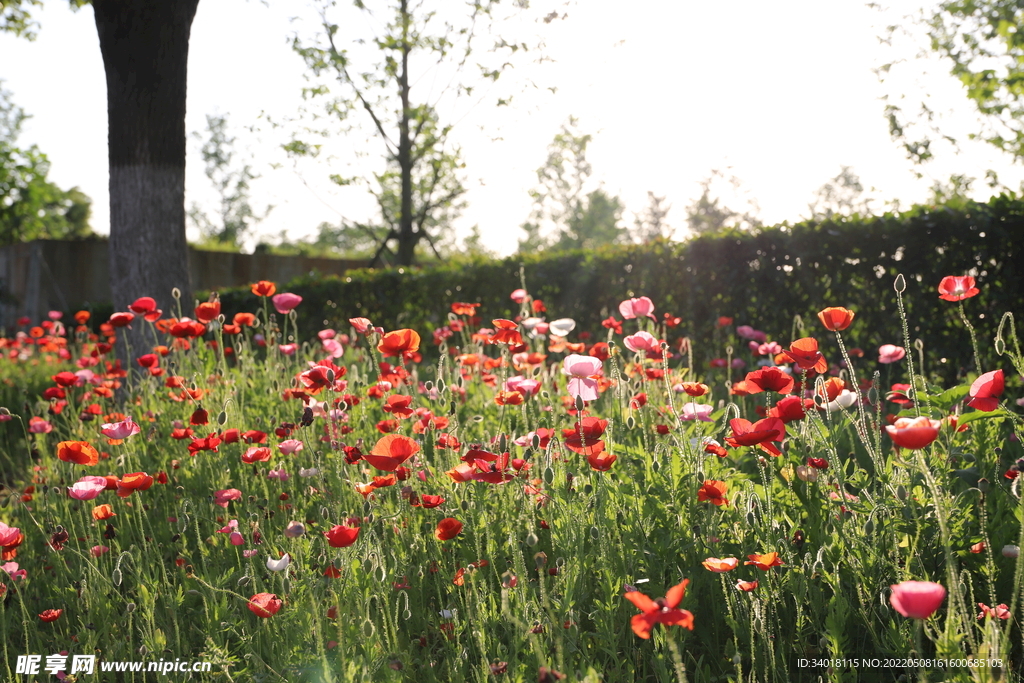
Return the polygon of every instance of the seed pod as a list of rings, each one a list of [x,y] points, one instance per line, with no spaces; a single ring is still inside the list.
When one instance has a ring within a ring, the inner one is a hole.
[[[532,547],[536,545],[539,540],[536,534],[532,533],[527,535],[525,541],[528,546]]]

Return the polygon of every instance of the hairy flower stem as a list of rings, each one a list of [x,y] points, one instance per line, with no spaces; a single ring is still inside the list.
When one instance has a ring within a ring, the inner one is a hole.
[[[982,371],[982,366],[980,362],[980,354],[975,330],[966,316],[962,300],[959,303],[959,312],[961,320],[967,329],[971,338],[974,355],[974,360],[976,369],[980,374]]]
[[[903,331],[905,355],[908,365],[908,371],[911,389],[912,394],[907,397],[913,399],[914,407],[917,417],[921,416],[920,405],[917,395],[918,390],[914,370],[913,357],[910,351],[912,346],[910,336],[908,323],[902,298],[902,289],[897,285],[896,292],[898,308]],[[902,275],[897,282],[902,282]]]

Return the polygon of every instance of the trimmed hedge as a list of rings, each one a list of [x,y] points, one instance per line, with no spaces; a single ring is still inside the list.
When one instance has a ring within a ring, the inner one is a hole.
[[[673,332],[697,340],[711,340],[719,315],[765,331],[786,346],[794,333],[826,337],[815,315],[824,306],[844,306],[857,312],[857,320],[845,335],[849,346],[859,346],[870,357],[883,342],[904,345],[893,282],[901,272],[907,281],[904,297],[912,338],[923,340],[928,371],[951,377],[972,363],[971,340],[959,319],[958,304],[939,300],[935,287],[944,275],[975,274],[982,294],[963,303],[977,330],[985,364],[995,363],[992,340],[1004,311],[1021,314],[1024,288],[1024,200],[1004,194],[984,204],[969,202],[960,207],[918,207],[901,214],[771,227],[752,232],[729,231],[685,241],[608,247],[597,250],[518,255],[501,260],[457,262],[427,269],[359,270],[342,277],[305,277],[278,288],[302,295],[298,321],[304,339],[325,325],[348,330],[347,318],[362,316],[387,329],[409,327],[419,330],[428,348],[430,332],[443,323],[452,301],[480,302],[483,321],[518,313],[508,294],[521,285],[521,267],[529,293],[547,303],[548,318],[573,317],[580,330],[601,330],[600,323],[625,297],[647,295],[654,301],[657,315],[670,311],[684,320]],[[221,292],[225,311],[253,310],[253,295],[246,289]],[[694,352],[703,361],[722,350],[698,346]]]

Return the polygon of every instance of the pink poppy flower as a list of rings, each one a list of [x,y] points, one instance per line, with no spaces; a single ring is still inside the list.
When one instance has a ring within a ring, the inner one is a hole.
[[[52,424],[40,417],[31,417],[29,423],[28,432],[36,434],[43,434],[50,433],[53,429]]]
[[[326,353],[332,358],[340,358],[344,353],[344,347],[338,340],[331,338],[322,341],[322,345]]]
[[[140,433],[141,429],[139,425],[132,420],[130,416],[119,422],[102,424],[101,433],[111,439],[124,439]]]
[[[598,399],[597,381],[591,377],[603,375],[603,366],[600,359],[590,356],[584,356],[572,353],[563,360],[563,373],[571,378],[568,383],[568,393],[572,396],[581,398],[585,401],[592,401]]]
[[[214,493],[214,504],[222,507],[226,509],[230,501],[240,500],[242,495],[238,489],[228,489],[224,490],[219,490]]]
[[[541,386],[540,382],[534,379],[527,379],[520,375],[517,375],[506,380],[505,385],[505,391],[517,391],[525,397],[535,395],[539,392]]]
[[[884,344],[878,348],[879,358],[878,362],[884,364],[889,364],[897,362],[905,357],[906,353],[905,348],[889,344]]]
[[[0,546],[7,546],[17,543],[20,535],[20,528],[10,527],[6,524],[0,521]]]
[[[626,336],[623,341],[624,345],[630,350],[637,353],[642,352],[655,352],[659,350],[660,346],[658,340],[652,335],[645,331],[641,331],[633,335]]]
[[[528,295],[527,291],[524,289],[516,289],[511,293],[510,297],[515,303],[520,304],[524,302],[527,299]]]
[[[288,480],[290,476],[284,468],[277,470],[271,470],[267,473],[267,477],[272,479],[276,479],[283,482]]]
[[[108,552],[109,552],[110,548],[104,545],[97,545],[90,548],[90,554],[94,557],[99,557]]]
[[[979,608],[982,610],[977,617],[978,620],[984,619],[987,616],[1004,620],[1009,619],[1011,614],[1007,604],[1001,604],[995,607],[989,607],[982,603],[978,603]]]
[[[766,333],[755,329],[748,325],[736,326],[736,331],[737,335],[744,339],[751,340],[761,343],[766,342]]]
[[[297,307],[303,300],[301,296],[291,293],[281,293],[272,297],[272,302],[276,311],[280,314],[285,315]]]
[[[233,519],[228,521],[226,525],[215,532],[219,533],[231,533],[237,530],[238,524],[237,519]]]
[[[326,340],[333,339],[336,335],[336,331],[332,329],[328,328],[320,331],[316,335],[322,340]]]
[[[890,599],[890,603],[895,610],[905,617],[919,619],[925,619],[932,615],[941,605],[946,596],[946,589],[938,583],[918,581],[907,581],[891,586],[892,592]]]
[[[980,411],[989,412],[998,409],[998,400],[1005,388],[1004,374],[1002,369],[986,373],[977,378],[972,384],[969,393],[970,400],[966,404]]]
[[[714,422],[710,416],[713,411],[713,406],[708,404],[699,404],[690,402],[683,405],[682,409],[678,418],[683,421],[691,421]]]
[[[625,319],[634,319],[638,317],[646,316],[654,319],[653,311],[655,307],[650,298],[645,296],[637,298],[631,298],[620,303],[618,308],[621,316]]]
[[[97,476],[85,476],[80,479],[68,489],[68,494],[72,499],[82,501],[92,500],[97,497],[100,493],[106,489],[107,481],[105,477]]]
[[[293,454],[303,450],[304,446],[302,441],[295,439],[288,439],[278,444],[279,450],[285,455],[293,455]]]
[[[294,343],[289,344],[283,344],[279,345],[279,350],[283,355],[290,356],[294,355],[298,347],[298,345]]]
[[[15,562],[8,562],[0,565],[0,569],[8,574],[12,579],[16,581],[24,579],[27,577],[27,570],[19,568],[19,563]]]

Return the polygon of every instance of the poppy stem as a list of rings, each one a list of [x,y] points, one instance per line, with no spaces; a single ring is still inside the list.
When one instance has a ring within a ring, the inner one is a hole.
[[[982,373],[982,366],[980,362],[980,357],[978,344],[974,327],[971,324],[966,316],[962,300],[959,303],[959,312],[962,323],[963,322],[969,333],[971,338],[975,365],[978,373]]]
[[[920,403],[917,396],[918,390],[914,371],[913,356],[910,350],[912,347],[907,319],[902,297],[902,291],[899,287],[895,287],[896,295],[904,339],[904,347],[908,364],[908,370],[911,394],[907,398],[913,398],[915,412],[917,417],[921,417]]]
[[[677,683],[687,683],[686,669],[680,651],[670,630],[666,628],[665,632],[667,644],[672,655],[673,664],[676,675]]]

